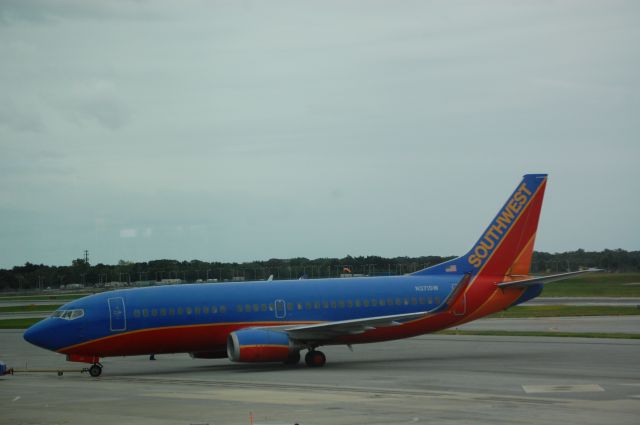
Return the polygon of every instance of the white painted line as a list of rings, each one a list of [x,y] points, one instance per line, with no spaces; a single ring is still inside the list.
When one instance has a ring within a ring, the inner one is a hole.
[[[529,394],[534,393],[563,393],[586,392],[600,392],[605,390],[599,385],[595,384],[560,385],[562,384],[556,385],[523,385],[522,387],[525,392]]]

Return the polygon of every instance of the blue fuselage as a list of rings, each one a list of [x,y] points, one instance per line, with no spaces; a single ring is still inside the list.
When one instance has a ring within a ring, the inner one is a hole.
[[[64,311],[82,310],[83,316],[71,321],[56,317],[47,318],[27,331],[24,337],[37,345],[62,352],[65,348],[119,334],[139,332],[143,330],[216,324],[229,324],[250,326],[333,321],[407,313],[431,310],[441,303],[460,279],[460,274],[437,276],[409,276],[304,280],[208,284],[188,284],[120,290],[97,294],[73,301],[60,308]],[[186,352],[194,347],[185,347]]]

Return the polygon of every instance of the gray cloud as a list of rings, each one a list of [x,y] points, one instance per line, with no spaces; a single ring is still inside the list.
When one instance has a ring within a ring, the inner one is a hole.
[[[638,249],[639,230],[631,224],[640,213],[637,191],[640,123],[636,116],[640,106],[638,5],[633,2],[420,2],[242,2],[76,1],[5,1],[0,3],[0,87],[4,100],[0,108],[0,221],[5,265],[32,262],[67,263],[88,248],[98,261],[143,260],[161,257],[242,260],[303,255],[309,257],[355,254],[408,255],[461,253],[473,242],[524,172],[549,172],[551,176],[536,247],[543,250],[622,248]]]
[[[0,106],[0,126],[4,126],[6,129],[18,132],[34,132],[38,133],[44,131],[45,125],[42,117],[39,113],[37,108],[32,105],[18,105],[9,99],[4,99]]]
[[[72,87],[61,102],[61,106],[69,112],[68,116],[75,122],[79,124],[85,124],[87,120],[94,121],[104,127],[112,130],[116,130],[126,125],[131,120],[131,114],[126,104],[119,96],[115,86],[112,82],[103,80],[96,79],[82,82]]]

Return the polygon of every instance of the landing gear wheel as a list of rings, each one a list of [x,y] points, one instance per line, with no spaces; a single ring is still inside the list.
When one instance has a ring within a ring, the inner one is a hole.
[[[301,356],[299,351],[297,351],[292,353],[291,353],[288,358],[284,362],[285,365],[294,365],[299,363]]]
[[[321,367],[325,365],[326,361],[326,356],[320,351],[313,350],[308,352],[305,356],[305,360],[306,364],[310,367]]]
[[[98,377],[101,375],[102,371],[102,366],[98,364],[94,364],[89,368],[89,372],[90,376],[94,377]]]

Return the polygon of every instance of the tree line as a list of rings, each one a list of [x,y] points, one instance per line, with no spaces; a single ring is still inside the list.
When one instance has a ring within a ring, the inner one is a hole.
[[[132,262],[121,260],[116,265],[97,264],[93,265],[81,258],[73,260],[70,266],[52,266],[28,263],[8,269],[0,269],[0,290],[4,291],[55,288],[72,284],[81,284],[85,286],[104,286],[111,282],[123,282],[129,284],[136,282],[191,282],[252,280],[314,278],[338,277],[342,275],[399,275],[416,271],[442,262],[455,257],[430,256],[385,258],[378,256],[349,256],[342,258],[320,258],[311,260],[306,258],[274,259],[241,263],[211,262],[197,260],[183,261],[165,259],[146,262]],[[531,273],[552,273],[576,270],[585,267],[597,267],[612,272],[640,272],[640,251],[607,250],[597,252],[580,250],[560,253],[534,252]]]

